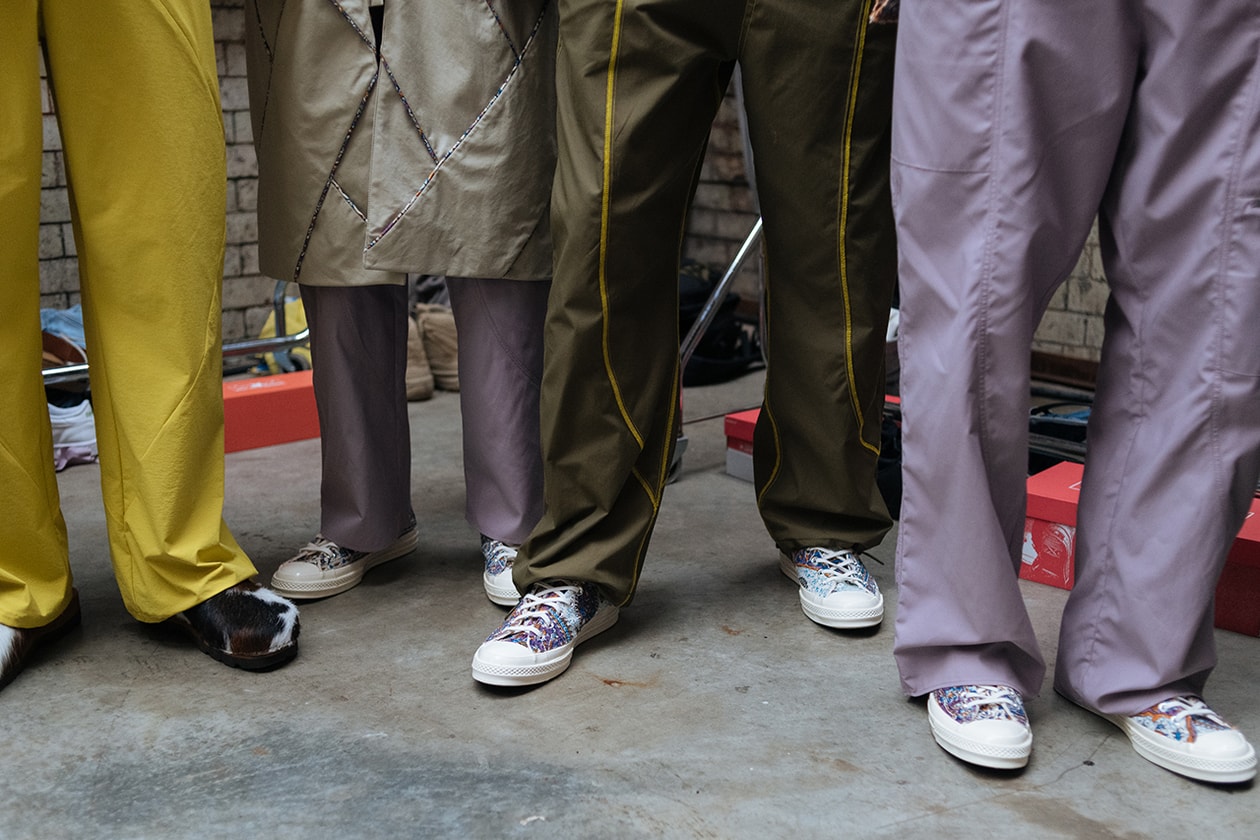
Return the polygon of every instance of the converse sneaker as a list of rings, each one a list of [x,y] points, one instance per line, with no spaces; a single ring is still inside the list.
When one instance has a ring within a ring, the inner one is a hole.
[[[519,549],[501,541],[481,535],[481,551],[485,561],[485,570],[483,576],[483,583],[486,594],[490,601],[501,606],[515,606],[520,599],[520,595],[513,582],[512,574],[513,562]]]
[[[1168,699],[1134,715],[1113,714],[1104,716],[1125,732],[1136,752],[1144,758],[1168,770],[1196,780],[1218,783],[1236,783],[1248,781],[1255,777],[1257,764],[1256,753],[1243,734],[1220,717],[1202,700],[1195,696],[1179,696]]]
[[[981,766],[1002,769],[1017,769],[1026,766],[1031,752],[1032,734],[1020,694],[1011,687],[990,685],[965,685],[938,689],[930,693],[927,704],[930,727],[936,742],[947,752],[967,762]]]
[[[321,598],[341,593],[357,585],[368,570],[380,564],[409,554],[418,544],[417,527],[413,524],[392,543],[379,551],[365,552],[345,548],[319,535],[296,554],[278,567],[271,580],[271,588],[280,594],[293,599]]]
[[[504,686],[526,686],[545,682],[559,675],[569,666],[575,646],[612,626],[618,618],[618,608],[602,596],[594,583],[554,580],[536,584],[522,597],[499,628],[476,651],[472,664],[473,679],[486,684]]]
[[[90,402],[85,399],[75,405],[67,408],[48,403],[53,443],[54,464],[57,472],[71,465],[97,462],[98,450],[92,407]]]
[[[881,623],[884,611],[883,598],[876,583],[863,564],[852,551],[811,547],[780,555],[780,568],[784,575],[798,582],[801,607],[808,618],[821,625],[834,628],[851,629],[873,626]]]

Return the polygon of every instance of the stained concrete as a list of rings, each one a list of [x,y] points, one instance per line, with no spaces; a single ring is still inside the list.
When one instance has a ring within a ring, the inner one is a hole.
[[[1181,779],[1139,759],[1116,729],[1047,691],[1028,704],[1037,737],[1031,765],[1020,773],[984,772],[955,761],[934,745],[921,704],[901,697],[891,653],[895,595],[892,538],[873,552],[872,571],[885,592],[890,612],[878,632],[826,631],[805,619],[756,513],[751,485],[725,475],[722,421],[698,418],[758,403],[762,379],[758,373],[731,384],[687,391],[688,444],[681,479],[668,490],[637,598],[616,627],[580,648],[568,673],[532,690],[489,690],[469,677],[471,653],[504,614],[482,596],[477,536],[464,522],[457,397],[449,393],[412,405],[415,503],[422,535],[420,551],[371,572],[358,589],[303,607],[299,660],[271,674],[246,673],[219,665],[167,631],[137,624],[124,611],[110,572],[95,466],[72,467],[60,476],[84,627],[51,649],[0,695],[4,743],[0,838],[375,837],[811,838],[816,837],[1260,837],[1260,805],[1252,788],[1218,789]],[[264,575],[317,530],[318,443],[309,441],[229,455],[227,517]],[[1208,695],[1222,712],[1260,741],[1260,640],[1219,631],[1220,665]],[[1067,594],[1041,585],[1023,584],[1047,656],[1053,663],[1056,622]]]

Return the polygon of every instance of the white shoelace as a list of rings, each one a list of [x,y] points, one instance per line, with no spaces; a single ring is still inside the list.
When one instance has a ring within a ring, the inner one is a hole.
[[[521,633],[531,636],[541,636],[543,632],[542,628],[535,624],[526,623],[529,619],[552,620],[547,608],[560,613],[563,622],[563,613],[570,610],[576,613],[576,600],[582,589],[580,584],[559,584],[539,584],[524,595],[512,612],[510,618],[512,634]],[[573,632],[577,628],[567,628]]]
[[[518,548],[510,545],[502,541],[490,538],[483,538],[482,551],[487,566],[498,565],[510,568],[518,553]]]
[[[1201,717],[1224,728],[1231,728],[1224,720],[1201,699],[1188,696],[1179,696],[1158,704],[1157,710],[1164,712],[1179,706],[1184,707],[1170,716],[1171,722],[1177,726],[1181,726],[1187,717]]]
[[[968,687],[967,694],[974,697],[959,704],[962,708],[977,709],[984,707],[993,707],[994,711],[999,712],[1006,717],[1013,719],[1017,717],[1016,712],[1022,705],[1020,698],[1013,690],[1004,686],[995,686],[977,685]]]
[[[820,570],[830,585],[832,592],[848,584],[862,589],[866,589],[863,577],[863,568],[853,551],[846,549],[817,549],[818,553],[810,561],[820,566]]]
[[[323,569],[333,568],[338,565],[342,565],[349,559],[350,553],[331,541],[318,535],[314,540],[301,549],[295,559],[311,562]]]

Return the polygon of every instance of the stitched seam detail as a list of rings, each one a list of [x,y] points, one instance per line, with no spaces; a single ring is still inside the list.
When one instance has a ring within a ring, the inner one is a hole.
[[[858,440],[863,447],[878,455],[881,447],[877,444],[872,444],[863,437],[865,422],[858,396],[853,358],[852,309],[848,273],[847,232],[852,135],[860,83],[866,36],[866,22],[870,17],[872,0],[864,0],[859,12],[858,38],[850,73],[850,85],[847,114],[845,119],[840,191],[840,207],[838,225],[839,255],[839,271],[842,292],[845,324],[845,360],[849,394],[858,429]]]
[[[612,37],[607,75],[603,145],[602,175],[598,269],[598,283],[601,305],[602,327],[601,345],[605,370],[620,414],[627,428],[641,449],[645,446],[644,439],[629,415],[612,365],[609,340],[609,312],[606,274],[612,161],[612,135],[616,80],[616,67],[619,51],[623,10],[623,0],[617,0],[614,16]],[[656,500],[649,485],[636,470],[635,474],[656,505]]]

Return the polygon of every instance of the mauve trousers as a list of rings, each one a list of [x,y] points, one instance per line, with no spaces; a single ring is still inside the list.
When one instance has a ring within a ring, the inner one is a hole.
[[[1132,713],[1177,693],[1200,693],[1215,662],[1212,622],[1214,584],[1252,496],[1260,466],[1260,123],[1260,5],[1242,0],[1102,3],[1059,0],[908,0],[902,4],[894,110],[893,187],[900,248],[902,382],[905,486],[897,565],[899,592],[895,653],[905,691],[913,696],[954,684],[998,683],[1036,694],[1044,676],[1043,660],[1017,582],[1024,515],[1030,341],[1048,300],[1071,270],[1096,215],[1111,294],[1078,517],[1076,583],[1062,617],[1055,684],[1061,694],[1101,713]]]
[[[339,544],[370,552],[387,546],[405,529],[412,515],[410,437],[405,390],[407,296],[405,286],[384,284],[353,287],[300,286],[311,334],[314,386],[321,427],[322,478],[321,495],[321,534]],[[468,523],[482,533],[509,543],[521,543],[542,513],[542,472],[539,439],[538,396],[542,359],[542,330],[550,282],[494,279],[447,278],[457,326]]]

